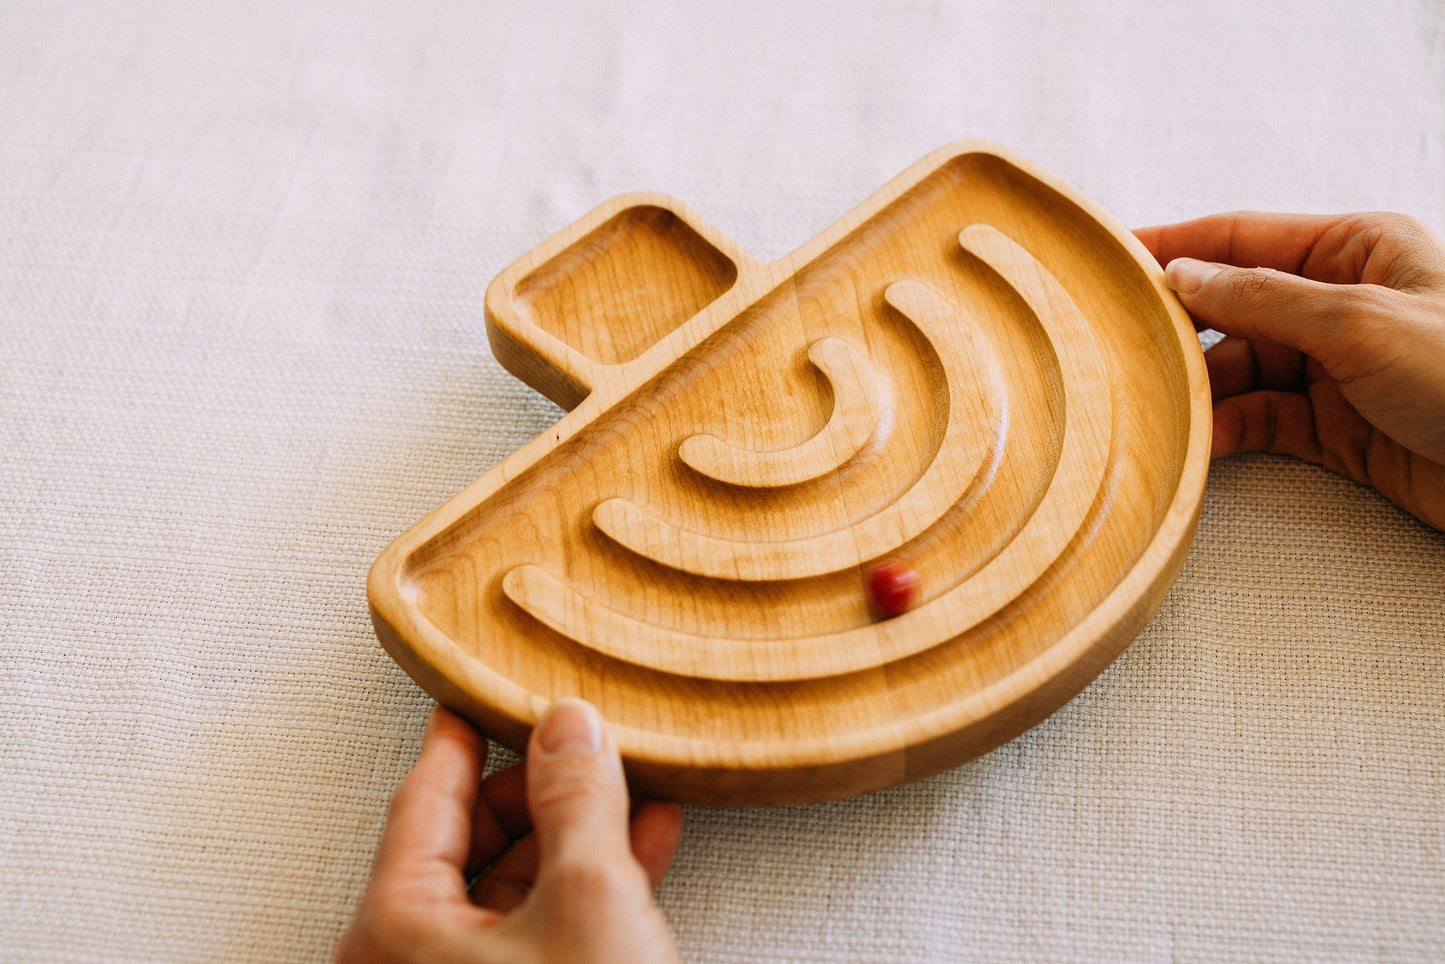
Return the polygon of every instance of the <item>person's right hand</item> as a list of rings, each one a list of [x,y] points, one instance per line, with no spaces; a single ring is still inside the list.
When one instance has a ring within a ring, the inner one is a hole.
[[[1314,462],[1375,488],[1393,502],[1437,529],[1445,529],[1445,242],[1420,221],[1396,213],[1323,216],[1236,213],[1140,230],[1137,235],[1166,269],[1166,278],[1198,325],[1227,335],[1205,354],[1215,403],[1212,457],[1244,451],[1280,452]]]

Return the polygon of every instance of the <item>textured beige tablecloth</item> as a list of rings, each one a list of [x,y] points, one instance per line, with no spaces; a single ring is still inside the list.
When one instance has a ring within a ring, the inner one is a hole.
[[[362,888],[390,791],[414,758],[428,700],[374,643],[364,597],[364,572],[384,544],[559,415],[497,366],[485,346],[481,293],[496,271],[598,202],[629,189],[671,192],[765,259],[801,244],[919,156],[957,138],[991,138],[1034,158],[1132,225],[1244,207],[1298,210],[1402,209],[1445,227],[1445,8],[1440,1],[807,3],[81,2],[8,0],[0,20],[0,960],[314,960],[326,957]],[[775,811],[690,811],[685,842],[659,897],[686,956],[694,961],[1421,960],[1445,958],[1445,542],[1368,491],[1299,462],[1248,456],[1215,466],[1193,555],[1156,619],[1121,659],[1060,714],[994,754],[928,781],[852,801]]]

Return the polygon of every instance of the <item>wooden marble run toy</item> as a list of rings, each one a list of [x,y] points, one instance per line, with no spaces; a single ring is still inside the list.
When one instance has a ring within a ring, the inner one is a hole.
[[[554,697],[582,696],[598,706],[616,733],[636,793],[683,801],[736,805],[806,802],[872,791],[955,766],[1016,736],[1071,699],[1134,639],[1163,599],[1187,555],[1202,502],[1211,429],[1208,381],[1193,326],[1143,245],[1083,195],[1008,150],[969,142],[928,155],[798,251],[770,265],[756,261],[682,204],[657,194],[628,195],[605,204],[501,272],[486,292],[488,331],[498,361],[570,413],[401,536],[375,562],[368,585],[374,624],[383,646],[429,693],[508,745],[521,748],[540,710]],[[896,577],[910,580],[903,604],[877,605]]]

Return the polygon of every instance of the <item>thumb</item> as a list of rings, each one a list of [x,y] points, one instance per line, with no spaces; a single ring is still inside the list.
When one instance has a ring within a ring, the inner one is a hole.
[[[1164,278],[1196,321],[1223,333],[1252,340],[1261,340],[1286,345],[1324,361],[1353,313],[1360,285],[1329,285],[1270,268],[1243,268],[1188,258],[1176,258],[1168,264]]]
[[[618,751],[597,710],[584,700],[568,698],[555,701],[544,712],[529,742],[526,771],[528,799],[538,846],[539,878],[559,861],[616,864],[633,862],[629,834],[629,798]]]

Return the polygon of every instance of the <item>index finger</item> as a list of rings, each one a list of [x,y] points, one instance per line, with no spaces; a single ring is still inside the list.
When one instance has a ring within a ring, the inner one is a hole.
[[[463,870],[468,859],[472,837],[473,821],[486,752],[486,740],[458,716],[437,706],[429,719],[420,758],[395,792],[374,863],[374,878],[381,879],[402,876],[436,876],[438,884],[446,877],[445,888],[450,894],[454,877],[455,893],[465,900]]]
[[[1163,266],[1180,256],[1244,267],[1266,267],[1299,275],[1315,246],[1327,230],[1339,223],[1338,216],[1264,213],[1243,211],[1209,216],[1189,221],[1139,229],[1134,233]]]
[[[482,782],[479,799],[475,808],[471,849],[465,869],[469,875],[480,869],[531,830],[531,819],[527,807],[524,759],[489,776]]]

